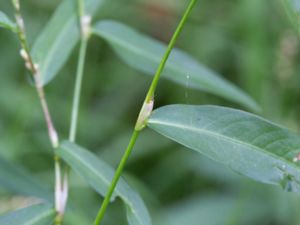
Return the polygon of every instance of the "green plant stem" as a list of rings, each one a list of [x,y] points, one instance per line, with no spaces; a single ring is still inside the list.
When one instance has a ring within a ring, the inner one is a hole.
[[[83,0],[79,0],[77,1],[78,7],[78,20],[80,28],[81,33],[81,37],[79,55],[77,67],[76,78],[73,99],[71,116],[71,120],[69,134],[69,141],[71,142],[75,142],[76,138],[77,131],[78,117],[80,100],[82,83],[84,70],[84,66],[87,47],[88,41],[88,35],[85,35],[82,20],[84,16],[84,4]],[[64,188],[68,196],[69,189],[68,180],[68,176],[70,168],[66,164],[64,172],[64,179],[65,183],[64,184]]]
[[[120,177],[127,161],[132,151],[137,139],[140,132],[141,131],[134,130],[131,137],[130,141],[125,151],[125,153],[122,158],[116,171],[114,177],[112,181],[109,189],[104,200],[97,216],[95,220],[94,225],[96,225],[100,224],[100,223],[103,218],[106,211],[106,209],[110,201],[110,199],[114,191]]]
[[[126,149],[124,154],[121,159],[107,193],[95,219],[94,225],[100,225],[110,201],[112,195],[114,191],[120,177],[127,161],[132,151],[137,139],[139,134],[144,127],[145,124],[152,111],[154,95],[160,76],[163,70],[169,56],[175,44],[177,39],[183,28],[197,0],[191,0],[189,5],[184,14],[172,37],[167,49],[158,67],[146,96],[144,103],[140,111],[134,130],[129,143]]]
[[[171,52],[186,22],[193,8],[197,1],[198,0],[191,0],[189,5],[184,14],[173,35],[169,43],[166,51],[163,57],[155,74],[148,92],[146,98],[146,102],[148,103],[154,98],[154,94],[158,84],[159,79]]]
[[[15,9],[15,15],[16,19],[17,29],[18,38],[19,38],[22,49],[21,50],[21,55],[23,58],[25,62],[25,64],[27,68],[31,73],[34,79],[35,83],[35,87],[37,91],[38,95],[42,108],[46,122],[48,130],[49,138],[51,142],[53,147],[56,148],[58,145],[58,140],[57,133],[54,127],[45,96],[43,87],[40,79],[40,75],[37,67],[34,63],[32,58],[30,54],[29,48],[27,42],[24,23],[21,13],[20,8],[20,4],[18,0],[12,0],[13,5]]]
[[[31,73],[33,77],[36,89],[42,109],[48,130],[49,139],[51,143],[54,150],[57,148],[59,144],[58,136],[56,130],[54,126],[47,102],[45,96],[44,88],[40,79],[40,74],[38,70],[38,65],[35,65],[31,55],[30,56],[30,51],[27,42],[25,27],[20,8],[20,4],[19,0],[11,0],[14,7],[17,27],[17,32],[18,36],[21,46],[21,55],[24,60],[26,67]],[[61,174],[60,163],[60,159],[56,155],[55,150],[54,152],[54,160],[56,173],[55,178],[55,201],[56,209],[57,213],[55,221],[55,225],[60,225],[62,220],[63,214],[64,209],[58,210],[62,208],[56,206],[61,206],[65,204],[58,198],[62,194],[57,192],[61,190],[61,178],[56,175]]]
[[[84,64],[88,39],[83,37],[81,41],[80,48],[78,64],[76,78],[74,93],[72,109],[71,122],[70,130],[69,139],[71,142],[75,142],[77,129],[78,117],[80,99],[82,83],[83,76]]]

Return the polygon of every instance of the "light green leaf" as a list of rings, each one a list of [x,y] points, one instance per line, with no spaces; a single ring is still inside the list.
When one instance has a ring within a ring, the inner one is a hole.
[[[68,58],[72,50],[80,38],[80,32],[78,14],[77,1],[71,0],[64,0],[57,9],[49,22],[36,41],[31,52],[35,63],[39,64],[39,69],[42,79],[43,84],[45,84],[52,80],[57,73],[64,64]],[[84,2],[86,14],[90,15],[94,15],[99,7],[103,2],[103,0],[85,0]]]
[[[93,189],[103,196],[105,196],[114,174],[114,170],[107,164],[99,159],[94,155],[90,152],[84,149],[79,146],[66,141],[64,141],[58,153],[77,173],[91,185]],[[129,186],[124,179],[120,179],[115,191],[113,198],[118,196],[126,203],[127,213],[128,222],[132,225],[151,225],[151,220],[149,214],[143,201],[137,193],[132,189]]]
[[[3,225],[52,225],[55,217],[55,212],[54,208],[50,205],[41,204],[37,204],[26,208],[21,209],[2,215],[0,215],[0,224]]]
[[[300,32],[300,19],[299,21],[300,13],[300,0],[281,0],[282,4],[283,3],[292,23],[298,32]]]
[[[119,22],[108,20],[110,21],[101,21],[96,24],[93,29],[93,32],[106,40],[113,48],[118,55],[127,63],[131,66],[153,76],[166,48],[166,45],[154,39],[142,34],[131,28]],[[169,59],[162,74],[162,76],[185,86],[189,81],[189,87],[195,89],[199,89],[225,98],[241,104],[255,111],[260,110],[257,105],[250,97],[237,87],[223,79],[214,72],[199,63],[193,58],[186,53],[178,49],[173,49]]]
[[[0,27],[2,27],[10,30],[14,32],[16,32],[17,29],[16,24],[9,19],[8,16],[1,11],[0,12]]]
[[[12,164],[6,160],[0,157],[0,187],[2,187],[6,188],[10,191],[12,191],[16,193],[28,196],[33,196],[41,198],[51,202],[53,198],[51,192],[49,191],[41,185],[38,181],[33,178],[32,174],[30,174],[23,168],[17,165]]]
[[[259,117],[245,112],[228,108],[213,106],[170,105],[165,107],[160,108],[154,111],[148,122],[148,126],[167,137],[185,146],[203,154],[214,160],[222,163],[228,166],[237,172],[261,182],[283,186],[287,190],[300,193],[300,164],[292,161],[296,158],[300,152],[300,138],[293,133],[281,127]]]

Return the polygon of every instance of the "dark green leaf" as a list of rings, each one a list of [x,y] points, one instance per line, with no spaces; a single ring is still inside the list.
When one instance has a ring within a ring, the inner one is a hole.
[[[236,224],[240,225],[259,224],[263,221],[268,221],[267,217],[271,214],[269,208],[265,206],[263,200],[258,198],[250,199],[241,199],[236,197],[221,195],[214,195],[207,193],[203,196],[195,196],[187,200],[182,201],[166,209],[159,212],[162,219],[158,220],[156,224],[161,225],[181,225],[185,224],[190,225],[199,225],[199,221],[204,225],[219,225]]]
[[[29,207],[14,211],[0,216],[0,224],[3,225],[52,225],[53,222],[55,217],[55,212],[54,208],[50,205],[40,204],[36,205],[34,205]]]
[[[154,111],[148,122],[149,127],[183,145],[199,152],[214,160],[222,163],[230,167],[237,172],[261,182],[283,186],[287,190],[300,193],[300,164],[293,162],[300,152],[300,138],[293,133],[281,127],[259,117],[245,112],[228,108],[212,106],[172,105],[160,108]]]
[[[32,175],[28,173],[25,169],[19,166],[11,164],[11,163],[6,160],[2,158],[0,158],[0,186],[7,188],[9,190],[19,194],[38,197],[49,201],[50,202],[51,202],[53,198],[51,192],[45,189],[38,181],[34,179]]]
[[[105,196],[109,186],[114,174],[114,170],[107,164],[99,159],[94,155],[90,152],[76,145],[66,141],[62,143],[60,150],[59,149],[58,153],[61,157],[101,195]],[[124,179],[120,179],[120,180],[115,190],[114,197],[118,196],[126,203],[127,213],[127,217],[130,225],[150,225],[151,223],[150,217],[145,205],[139,195],[132,189],[129,186]]]
[[[99,21],[94,27],[93,32],[106,40],[113,48],[118,55],[127,63],[133,67],[153,76],[166,48],[165,44],[142,34],[131,28],[121,23],[114,21]],[[164,70],[162,76],[185,86],[188,78],[189,80],[190,88],[199,89],[220,96],[239,103],[256,111],[260,109],[257,105],[250,97],[237,87],[223,79],[214,72],[199,63],[193,58],[186,53],[175,48],[172,52]]]
[[[36,41],[33,47],[32,51],[32,55],[35,62],[39,65],[39,69],[42,79],[43,84],[45,84],[52,80],[57,73],[64,64],[68,58],[72,50],[80,38],[80,32],[78,14],[77,1],[71,0],[64,0],[60,5],[51,19]],[[96,11],[99,7],[102,4],[103,0],[86,0],[84,2],[86,14],[90,15],[94,15]]]
[[[2,27],[10,30],[14,32],[16,32],[17,28],[16,29],[16,24],[9,19],[6,14],[4,14],[1,10],[0,13],[0,27]]]

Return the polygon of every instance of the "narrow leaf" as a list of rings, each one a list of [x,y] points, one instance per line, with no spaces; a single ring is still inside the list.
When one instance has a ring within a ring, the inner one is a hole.
[[[93,189],[103,196],[105,196],[109,186],[114,174],[114,170],[107,164],[99,159],[94,155],[90,152],[84,149],[79,146],[66,141],[64,141],[58,153],[77,173],[91,185]],[[132,189],[129,186],[124,179],[120,179],[120,180],[115,190],[114,197],[119,196],[125,203],[127,207],[127,214],[128,222],[132,225],[150,225],[151,223],[150,217],[145,205],[139,195]]]
[[[50,225],[53,223],[55,216],[55,212],[54,208],[50,205],[41,204],[37,204],[32,206],[14,211],[7,214],[1,215],[0,216],[0,224],[3,225]]]
[[[151,75],[153,76],[166,48],[166,45],[154,39],[142,34],[131,28],[119,22],[109,20],[99,22],[93,27],[93,32],[106,40],[113,48],[118,55],[128,64],[136,69]],[[189,86],[194,89],[197,89],[223,97],[241,104],[255,111],[260,110],[257,105],[250,97],[237,87],[223,79],[214,72],[199,63],[193,58],[183,51],[174,48],[162,74],[162,76],[185,86],[188,78]]]
[[[283,186],[287,190],[300,193],[300,164],[294,161],[300,152],[300,138],[296,135],[288,130],[259,117],[245,112],[228,108],[213,106],[170,105],[165,107],[160,108],[154,111],[148,122],[149,127],[183,145],[203,154],[216,161],[223,163],[239,173],[247,176],[261,182]]]
[[[9,19],[8,16],[1,11],[0,12],[0,27],[2,27],[10,30],[14,32],[16,32],[17,28],[16,29],[16,24]]]
[[[57,9],[53,16],[34,44],[32,51],[32,55],[35,62],[39,65],[39,69],[42,79],[43,85],[51,81],[65,63],[76,44],[79,40],[80,36],[80,29],[79,25],[78,12],[77,1],[71,0],[64,0]],[[102,4],[103,0],[85,0],[84,2],[86,14],[91,16],[95,14],[100,5]]]
[[[33,178],[32,174],[28,173],[25,169],[19,166],[11,164],[11,163],[6,160],[2,158],[0,158],[0,187],[2,187],[6,188],[10,191],[12,191],[16,193],[28,196],[32,196],[47,200],[47,201],[51,202],[53,198],[51,192],[49,191],[40,184],[37,180]]]

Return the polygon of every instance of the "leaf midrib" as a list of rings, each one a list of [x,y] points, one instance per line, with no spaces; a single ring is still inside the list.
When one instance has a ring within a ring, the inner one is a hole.
[[[144,51],[143,48],[138,48],[130,42],[127,42],[122,39],[118,38],[114,33],[102,28],[97,23],[93,30],[93,33],[98,35],[107,40],[110,45],[114,48],[113,44],[121,46],[128,51],[132,51],[139,56],[143,56],[153,61],[158,64],[159,62],[159,57],[156,55],[148,51]],[[201,82],[203,87],[202,88],[209,92],[213,89],[210,82],[209,81],[206,77],[202,75]],[[255,105],[248,96],[243,93],[241,94],[243,95],[234,101],[242,103],[244,101],[250,102],[246,104],[249,105]],[[177,71],[181,71],[179,72],[183,73],[187,71],[183,71],[182,67],[177,65],[174,61],[170,60],[168,64],[172,70]],[[240,91],[235,88],[228,83],[227,82],[223,82],[223,85],[226,85],[226,88],[230,89],[235,95],[238,90],[241,95]],[[211,74],[210,76],[214,76],[214,79],[218,79],[218,81],[222,81],[219,76],[215,74]],[[139,37],[139,38],[145,38],[139,36],[143,35],[139,33],[134,31]],[[223,91],[217,91],[217,92],[225,95],[226,93]],[[192,76],[197,80],[199,80],[199,76]],[[231,96],[227,95],[227,98],[234,100]],[[192,74],[196,74],[190,69],[189,69]],[[210,88],[205,87],[205,86],[209,86]],[[167,76],[171,78],[173,77],[171,76]],[[177,49],[177,51],[179,51],[180,52],[181,51]],[[197,60],[195,62],[198,64]],[[149,40],[152,41],[154,40]],[[255,106],[250,106],[253,107]]]
[[[82,159],[76,156],[78,155],[71,154],[74,152],[72,151],[70,151],[66,146],[62,145],[62,147],[64,147],[67,152],[68,150],[69,155],[73,156],[76,160],[80,162],[85,166],[91,170],[96,176],[101,178],[102,177],[102,180],[108,185],[110,185],[110,181],[108,181],[104,176],[104,180],[103,178],[101,175],[96,172],[95,172],[94,168],[89,166],[84,160],[80,160]],[[137,211],[132,207],[132,202],[128,200],[130,199],[127,196],[126,200],[127,198],[126,204],[131,206],[131,211],[134,212],[135,215],[139,215],[135,212]],[[124,200],[124,199],[118,189],[116,188],[115,192],[117,193],[117,197],[118,196]],[[138,216],[135,217],[140,221],[140,217]],[[140,224],[144,224],[142,223],[140,222]]]
[[[46,212],[41,213],[36,217],[30,220],[23,225],[33,225],[37,222],[38,222],[43,219],[46,218],[53,213],[53,209],[51,210],[47,209],[49,210],[44,211]]]
[[[48,49],[50,49],[46,55],[47,56],[43,62],[42,70],[42,74],[41,74],[43,79],[43,83],[47,83],[47,81],[45,80],[50,79],[44,76],[46,76],[47,68],[49,67],[49,63],[52,59],[53,53],[57,47],[64,36],[64,35],[67,31],[66,27],[69,27],[71,22],[72,22],[74,16],[71,16],[67,22],[65,24],[61,30],[63,32],[59,32],[59,36],[58,34],[56,39],[55,37],[55,41],[50,45],[52,46]],[[39,61],[38,63],[40,63]]]
[[[79,163],[80,162],[85,166],[91,170],[96,176],[97,177],[104,181],[107,186],[108,184],[109,186],[110,182],[106,177],[101,175],[101,172],[100,174],[92,167],[87,163],[79,157],[77,157],[77,154],[73,154],[73,151],[69,150],[69,148],[63,145],[61,146],[64,147],[67,152],[68,150],[69,155],[76,159]],[[104,192],[103,194],[105,194]]]
[[[220,138],[221,139],[227,140],[227,141],[247,146],[252,148],[259,153],[263,152],[265,154],[275,158],[280,161],[284,161],[285,163],[298,170],[299,170],[299,167],[287,160],[287,159],[279,157],[278,155],[274,154],[271,152],[267,151],[264,149],[254,145],[250,143],[243,142],[239,140],[217,133],[212,132],[208,130],[201,129],[197,129],[193,127],[184,126],[184,125],[176,123],[171,123],[153,119],[150,118],[148,121],[148,124],[153,124],[164,125],[166,126],[190,130],[200,134],[203,133],[208,135],[209,136],[215,136]]]

